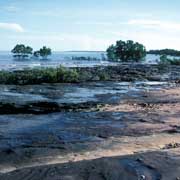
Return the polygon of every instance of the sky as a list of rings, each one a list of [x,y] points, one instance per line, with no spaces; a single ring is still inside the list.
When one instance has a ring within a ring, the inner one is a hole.
[[[87,50],[91,51],[98,50],[106,50],[108,46],[114,43],[118,40],[133,40],[141,43],[145,45],[147,49],[154,49],[171,48],[180,50],[180,12],[179,14],[180,0],[175,0],[171,1],[167,0],[153,0],[149,1],[145,0],[0,0],[0,50],[11,50],[16,44],[21,43],[31,46],[35,49],[38,49],[44,45],[50,47],[55,51],[80,50]]]

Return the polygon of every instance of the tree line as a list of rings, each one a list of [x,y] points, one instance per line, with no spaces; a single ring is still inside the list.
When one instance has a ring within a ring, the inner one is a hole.
[[[151,50],[147,52],[148,54],[163,55],[178,56],[180,56],[180,51],[172,49],[162,49],[160,50]]]
[[[33,56],[37,58],[42,57],[42,59],[47,59],[48,56],[52,54],[52,53],[51,49],[46,47],[47,46],[43,46],[40,50],[36,51],[33,52],[33,48],[29,46],[25,46],[24,44],[17,44],[12,50],[11,52],[13,53],[13,57],[19,59],[26,59],[33,55]]]

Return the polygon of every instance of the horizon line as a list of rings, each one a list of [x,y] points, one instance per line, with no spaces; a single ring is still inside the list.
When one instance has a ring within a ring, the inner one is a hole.
[[[106,50],[52,50],[52,52],[106,52]],[[0,52],[11,52],[11,50],[0,50]]]

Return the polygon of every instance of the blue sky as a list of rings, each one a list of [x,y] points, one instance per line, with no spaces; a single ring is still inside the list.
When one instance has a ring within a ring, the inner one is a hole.
[[[140,0],[61,0],[0,0],[0,50],[11,50],[16,43],[24,43],[37,49],[44,45],[50,46],[53,50],[104,50],[111,44],[118,40],[126,40],[131,39],[144,44],[148,49],[173,48],[180,50],[180,12],[179,14],[180,0],[175,0],[171,1],[167,0],[152,0],[150,1]]]

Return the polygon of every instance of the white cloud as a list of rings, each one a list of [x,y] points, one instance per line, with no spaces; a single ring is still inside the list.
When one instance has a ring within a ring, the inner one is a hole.
[[[53,50],[105,50],[109,45],[113,43],[115,39],[114,40],[107,38],[103,38],[86,34],[73,34],[62,33],[55,34],[57,33],[53,34],[42,34],[44,35],[37,34],[33,35],[29,35],[21,34],[23,35],[18,35],[18,39],[16,35],[11,35],[7,37],[8,40],[16,44],[16,43],[20,43],[29,44],[30,41],[33,45],[33,47],[38,49],[44,45],[45,45],[49,46],[53,48]]]
[[[17,32],[24,32],[24,30],[22,26],[18,24],[14,23],[0,23],[0,29],[9,30]]]

